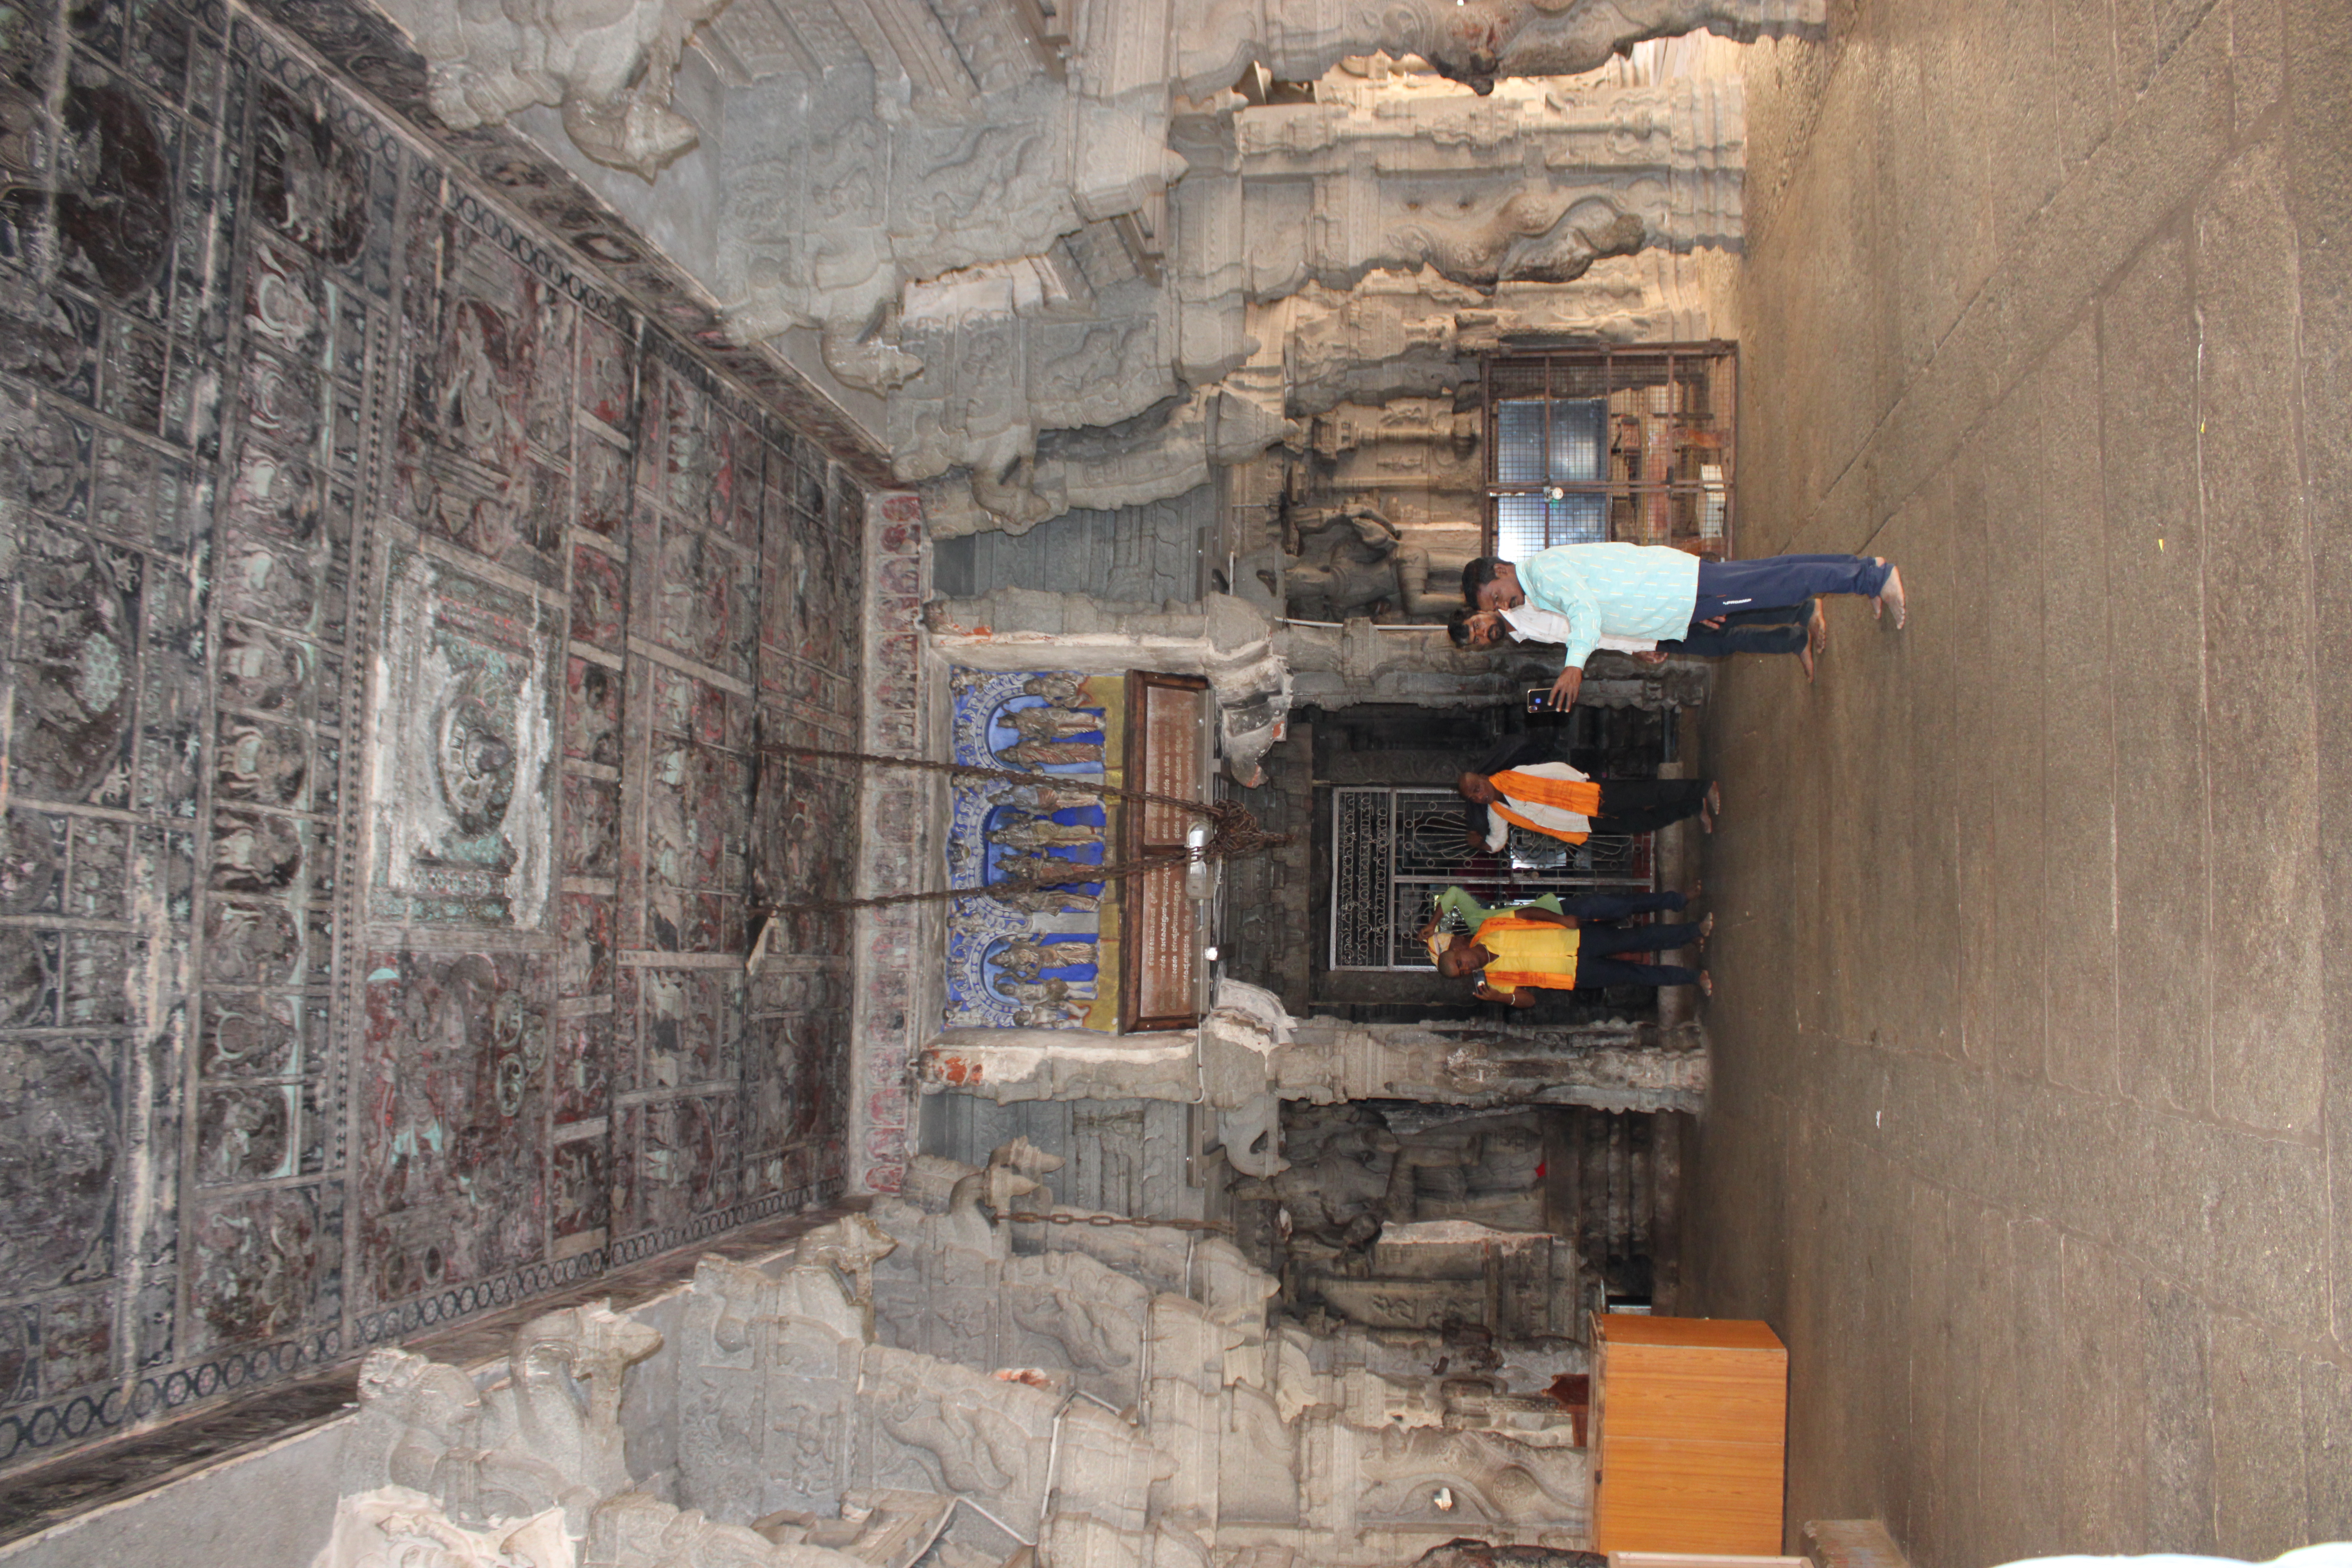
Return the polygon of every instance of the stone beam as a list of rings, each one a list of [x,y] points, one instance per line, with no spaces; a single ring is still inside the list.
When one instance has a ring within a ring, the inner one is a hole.
[[[1594,69],[1643,39],[1707,29],[1720,37],[1745,41],[1769,37],[1818,34],[1826,24],[1826,0],[1395,0],[1376,7],[1345,0],[1225,0],[1179,28],[1178,82],[1184,93],[1198,99],[1230,86],[1254,63],[1284,80],[1313,80],[1351,56],[1420,56],[1441,73],[1485,93],[1502,77],[1573,75]]]

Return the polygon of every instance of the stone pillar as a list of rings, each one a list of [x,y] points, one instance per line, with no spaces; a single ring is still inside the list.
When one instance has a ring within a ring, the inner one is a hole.
[[[1738,247],[1745,123],[1739,83],[1709,78],[1652,87],[1568,90],[1549,82],[1515,81],[1481,99],[1423,77],[1375,82],[1336,76],[1319,84],[1317,102],[1255,109],[1235,115],[1236,163],[1244,187],[1241,226],[1249,291],[1259,300],[1293,292],[1309,281],[1349,289],[1373,270],[1427,268],[1454,281],[1483,288],[1511,279],[1559,283],[1581,277],[1599,258],[1654,247]]]
[[[1291,705],[1341,709],[1372,701],[1426,707],[1487,707],[1519,700],[1528,686],[1548,686],[1559,676],[1559,654],[1538,647],[1515,647],[1492,653],[1455,649],[1441,626],[1387,628],[1360,617],[1337,627],[1286,625],[1273,644],[1288,668]],[[1620,655],[1601,654],[1591,659],[1579,701],[1589,706],[1658,709],[1705,704],[1711,684],[1711,672],[1703,659],[1671,659],[1662,666],[1643,666]]]
[[[1367,1099],[1407,1100],[1484,1109],[1525,1105],[1579,1105],[1623,1112],[1702,1110],[1709,1079],[1706,1036],[1696,1022],[1670,1026],[1621,1022],[1559,1027],[1504,1024],[1360,1025],[1318,1016],[1295,1022],[1286,1041],[1238,1026],[1222,1007],[1201,1028],[1111,1037],[1064,1031],[955,1029],[935,1035],[919,1056],[918,1079],[928,1093],[954,1089],[1005,1103],[1039,1100],[1149,1099],[1209,1104],[1236,1125],[1264,1119],[1273,1109],[1268,1098],[1324,1103]]]
[[[1279,1097],[1324,1102],[1367,1099],[1400,1099],[1483,1109],[1537,1104],[1575,1105],[1625,1111],[1697,1110],[1703,1106],[1708,1078],[1705,1033],[1696,1022],[1672,1026],[1622,1022],[1551,1027],[1513,1024],[1361,1025],[1316,1016],[1297,1023],[1288,1044],[1270,1057],[1271,1076]]]

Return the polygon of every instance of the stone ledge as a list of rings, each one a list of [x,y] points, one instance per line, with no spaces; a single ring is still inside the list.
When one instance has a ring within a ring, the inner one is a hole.
[[[1910,1568],[1906,1553],[1879,1520],[1809,1521],[1802,1526],[1801,1540],[1804,1553],[1815,1568]]]

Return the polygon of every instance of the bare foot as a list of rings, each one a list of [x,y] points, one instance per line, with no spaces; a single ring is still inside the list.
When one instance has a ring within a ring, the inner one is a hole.
[[[1697,901],[1703,895],[1703,879],[1695,878],[1692,882],[1685,895],[1686,905]]]
[[[1817,597],[1807,625],[1808,650],[1816,655],[1825,653],[1828,641],[1828,625],[1825,607]]]
[[[1815,677],[1815,661],[1813,649],[1810,645],[1798,650],[1797,655],[1802,670],[1809,684],[1813,683]]]
[[[1715,822],[1713,814],[1703,806],[1697,816],[1698,823],[1703,834],[1712,835],[1715,830]]]
[[[1716,923],[1716,916],[1709,912],[1699,923],[1696,946],[1702,952],[1711,934]]]
[[[1719,816],[1722,810],[1722,805],[1719,781],[1711,782],[1706,798],[1706,810]]]
[[[1696,985],[1704,997],[1711,998],[1714,994],[1714,985],[1710,974],[1705,971],[1700,971]]]
[[[1895,630],[1903,629],[1906,617],[1906,603],[1898,568],[1890,566],[1887,578],[1874,604],[1874,617],[1878,617],[1885,608],[1893,609]],[[1884,564],[1884,558],[1873,558]]]

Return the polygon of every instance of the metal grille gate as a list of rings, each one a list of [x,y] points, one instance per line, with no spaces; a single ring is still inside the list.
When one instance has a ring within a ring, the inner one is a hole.
[[[1332,969],[1426,970],[1433,966],[1416,934],[1428,917],[1432,894],[1458,882],[1486,905],[1515,903],[1552,892],[1569,896],[1602,889],[1643,890],[1654,885],[1651,836],[1601,837],[1575,846],[1516,827],[1501,858],[1474,857],[1463,835],[1465,803],[1456,793],[1442,789],[1345,786],[1333,789],[1332,903],[1328,963]]]

